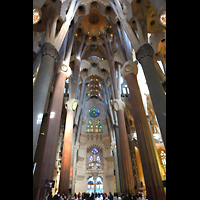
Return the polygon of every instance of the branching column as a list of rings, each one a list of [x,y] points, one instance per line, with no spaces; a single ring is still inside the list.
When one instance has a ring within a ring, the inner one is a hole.
[[[128,61],[122,66],[124,67],[120,70],[123,76],[127,81],[130,93],[130,101],[131,103],[136,130],[138,140],[138,144],[140,152],[144,174],[147,191],[148,199],[155,200],[162,200],[166,199],[163,187],[163,185],[156,157],[155,149],[153,147],[153,140],[147,120],[139,88],[136,76],[138,71],[136,63],[132,61]]]
[[[166,149],[166,98],[164,92],[164,90],[160,82],[159,75],[154,65],[153,56],[153,50],[150,44],[148,44],[147,38],[146,17],[144,17],[143,22],[142,24],[138,17],[139,16],[134,16],[136,22],[137,30],[137,34],[132,29],[128,23],[125,16],[119,0],[114,0],[114,3],[110,1],[110,4],[118,17],[134,49],[136,53],[136,57],[139,62],[141,63],[147,82],[147,83],[154,108],[158,121],[162,136],[165,147]],[[142,14],[140,15],[146,16],[142,13],[141,9],[138,9],[137,14],[137,15]],[[152,0],[152,2],[164,2],[161,0]]]

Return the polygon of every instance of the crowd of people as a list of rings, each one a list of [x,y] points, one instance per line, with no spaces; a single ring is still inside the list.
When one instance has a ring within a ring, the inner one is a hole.
[[[81,195],[80,191],[77,195],[75,192],[74,196],[68,196],[64,193],[60,194],[62,193],[59,192],[53,196],[52,197],[52,192],[51,192],[47,195],[46,200],[148,200],[146,196],[146,199],[143,198],[141,193],[137,193],[136,195],[127,193],[126,194],[122,193],[123,194],[118,195],[118,193],[114,193],[113,195],[110,191],[108,195],[105,193],[82,193]]]

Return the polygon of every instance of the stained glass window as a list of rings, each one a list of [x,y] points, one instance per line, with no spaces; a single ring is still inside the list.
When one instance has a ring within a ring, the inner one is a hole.
[[[87,127],[86,132],[93,132],[93,129],[92,120],[88,120],[88,124]]]
[[[100,113],[99,109],[98,109],[94,107],[90,108],[88,113],[90,117],[97,117],[101,114]]]
[[[96,125],[95,128],[95,132],[98,132],[98,125]]]
[[[101,124],[101,122],[102,121],[98,120],[97,119],[96,124]]]
[[[99,132],[102,132],[102,125],[99,125]]]
[[[89,162],[92,162],[93,160],[93,156],[90,156]]]
[[[93,132],[93,125],[91,125],[90,128],[90,132]]]
[[[96,120],[95,133],[100,132],[102,132],[102,128],[101,121],[100,120]]]
[[[101,162],[101,160],[99,156],[97,156],[96,160],[99,162]]]
[[[97,154],[98,152],[99,151],[95,148],[93,148],[92,151],[93,154]]]
[[[86,132],[90,132],[90,127],[91,126],[87,125],[87,129]]]

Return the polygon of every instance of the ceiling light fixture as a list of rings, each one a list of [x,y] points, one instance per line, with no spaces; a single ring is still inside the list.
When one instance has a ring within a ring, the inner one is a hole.
[[[158,18],[162,26],[163,25],[165,28],[166,26],[166,11],[162,9],[162,10],[158,12]]]
[[[33,11],[33,24],[35,24],[39,22],[41,18],[41,10],[37,8],[34,8]]]

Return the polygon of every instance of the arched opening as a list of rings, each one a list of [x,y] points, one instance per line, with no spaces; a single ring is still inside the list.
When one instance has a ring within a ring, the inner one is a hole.
[[[93,176],[89,176],[87,180],[87,193],[103,193],[103,178],[100,176],[97,177],[95,181],[95,178]]]
[[[93,176],[90,176],[87,180],[87,193],[91,193],[89,194],[94,193],[94,180]]]
[[[103,193],[103,178],[100,176],[98,176],[96,180],[96,193]]]

